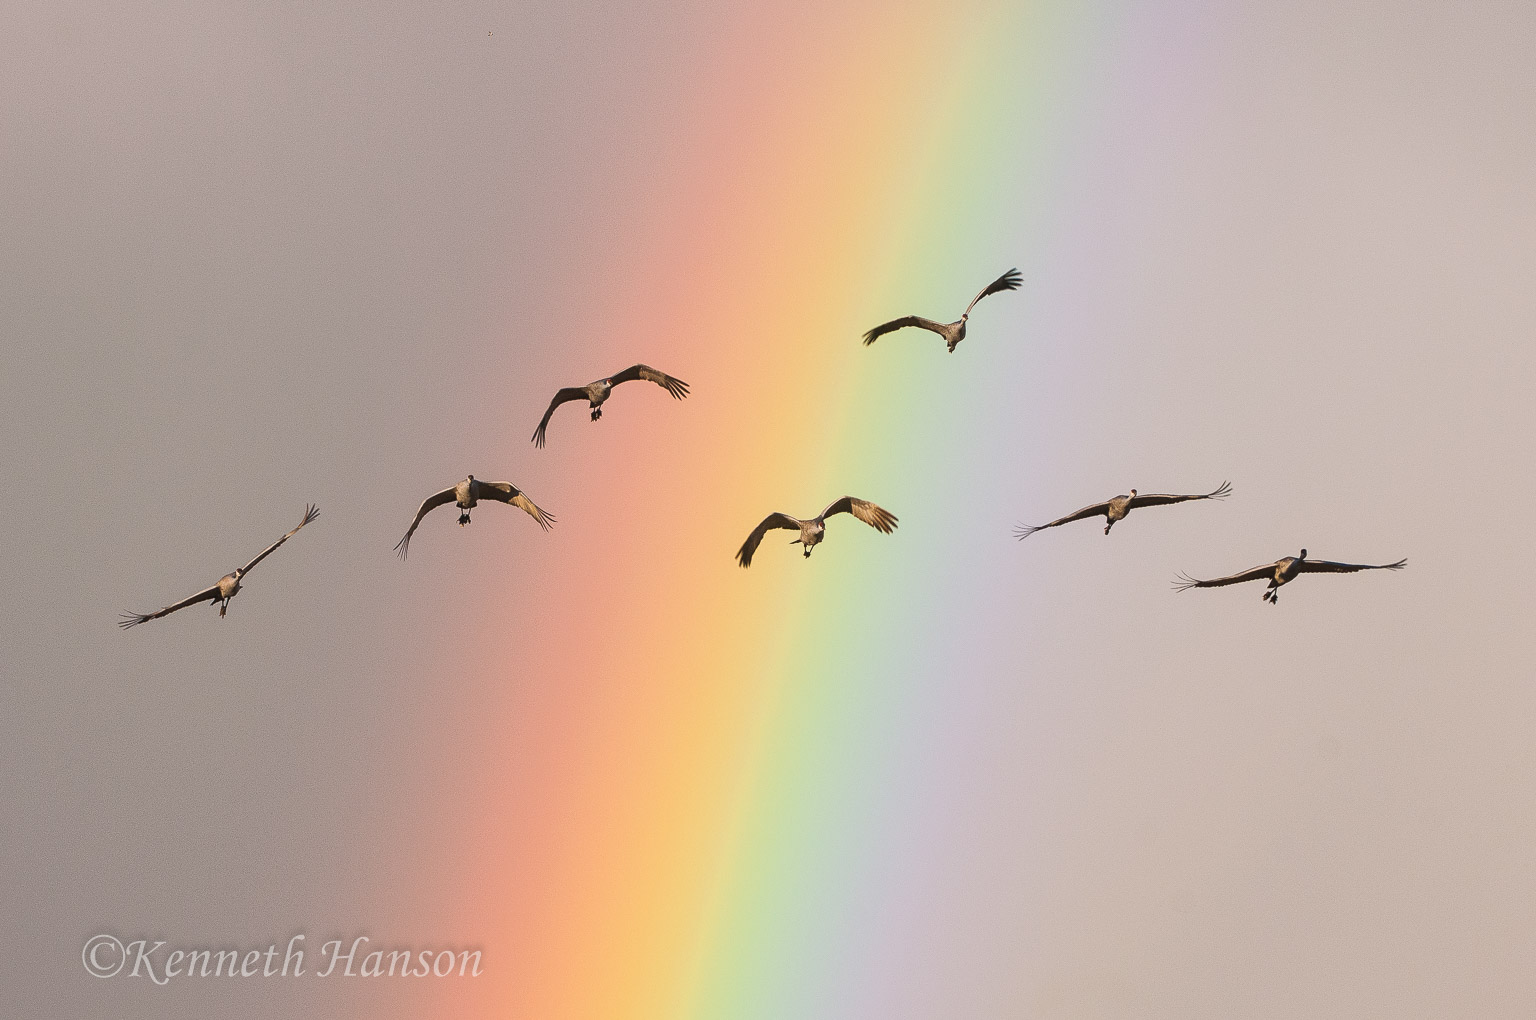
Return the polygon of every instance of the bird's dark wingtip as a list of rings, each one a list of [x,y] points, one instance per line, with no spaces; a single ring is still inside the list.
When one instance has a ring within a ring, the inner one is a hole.
[[[1042,529],[1040,526],[1030,526],[1029,525],[1016,525],[1013,532],[1016,538],[1021,541]]]

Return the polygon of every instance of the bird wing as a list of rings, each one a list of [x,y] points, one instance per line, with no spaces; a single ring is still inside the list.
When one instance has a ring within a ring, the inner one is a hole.
[[[623,382],[639,380],[650,381],[665,388],[676,399],[684,399],[689,393],[688,384],[646,365],[637,364],[611,377],[614,386]]]
[[[1278,562],[1254,567],[1237,574],[1210,580],[1200,580],[1182,573],[1174,583],[1174,589],[1180,591],[1195,587],[1218,587],[1255,580],[1273,579],[1278,563]]]
[[[888,511],[871,502],[850,496],[844,496],[828,506],[819,517],[823,520],[832,515],[847,512],[884,534],[889,534],[896,528],[898,518]]]
[[[1406,558],[1393,563],[1377,565],[1354,564],[1322,560],[1306,559],[1299,562],[1297,568],[1299,572],[1321,572],[1348,573],[1366,570],[1383,569],[1398,570],[1404,568],[1406,564]]]
[[[773,513],[766,517],[751,533],[736,554],[740,566],[744,568],[749,567],[754,554],[768,530],[778,529],[799,530],[802,524],[799,520],[782,513]]]
[[[1218,489],[1206,494],[1175,495],[1171,494],[1139,494],[1130,501],[1129,508],[1133,509],[1141,507],[1172,504],[1192,500],[1215,499],[1223,499],[1231,493],[1230,483],[1224,482]]]
[[[946,336],[942,324],[930,319],[914,315],[909,315],[880,325],[866,332],[863,336],[864,345],[869,345],[885,334],[907,327],[917,327],[929,330],[942,336]]]
[[[1016,268],[1007,272],[981,290],[967,307],[966,311],[967,315],[982,298],[998,292],[1016,290],[1020,285],[1023,279]]]
[[[120,628],[127,629],[147,621],[165,616],[182,608],[202,602],[217,600],[220,596],[219,585],[215,585],[195,595],[150,614],[142,614],[127,612],[123,614],[123,618],[119,623]]]
[[[422,503],[405,535],[396,546],[395,549],[403,560],[407,555],[409,542],[414,532],[426,514],[437,507],[456,500],[456,485],[430,496]]]
[[[555,522],[555,518],[537,506],[520,490],[508,482],[483,483],[481,498],[493,499],[521,508],[535,519],[544,530],[548,530]]]
[[[537,427],[532,439],[538,448],[544,447],[546,438],[546,429],[552,415],[557,407],[566,402],[583,399],[590,399],[585,387],[566,387],[559,390],[555,395]]]
[[[299,525],[288,532],[258,555],[243,568],[241,574],[248,573],[263,559],[284,543],[306,525],[318,517],[318,510],[317,505],[307,505],[305,514]]]
[[[1086,506],[1073,513],[1043,525],[1037,526],[1017,525],[1014,532],[1017,538],[1021,540],[1028,537],[1037,531],[1055,527],[1094,516],[1106,514],[1109,506],[1108,500],[1091,505]]]

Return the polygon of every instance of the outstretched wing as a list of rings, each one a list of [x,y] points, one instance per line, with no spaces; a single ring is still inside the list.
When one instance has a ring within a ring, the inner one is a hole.
[[[538,448],[543,448],[546,440],[546,429],[552,415],[557,407],[566,402],[584,399],[590,399],[585,387],[567,387],[561,389],[557,392],[543,416],[533,435],[532,440]]]
[[[199,603],[218,600],[220,593],[218,585],[214,586],[188,598],[150,614],[138,614],[130,611],[123,614],[123,619],[117,624],[125,630],[142,623],[165,616],[182,608]]]
[[[1198,580],[1186,574],[1180,574],[1173,585],[1175,589],[1180,591],[1195,587],[1219,587],[1256,580],[1274,579],[1277,564],[1273,563],[1255,567],[1237,574],[1210,580]]]
[[[689,393],[688,384],[646,365],[638,364],[611,377],[612,384],[617,385],[623,382],[639,380],[649,381],[663,387],[676,399],[684,399]]]
[[[1040,526],[1017,525],[1014,530],[1015,536],[1021,540],[1040,530],[1044,530],[1087,518],[1106,514],[1108,509],[1108,500],[1087,506],[1071,514]]]
[[[749,567],[754,554],[767,531],[775,529],[800,530],[802,522],[783,513],[773,513],[764,519],[751,533],[738,551],[736,557],[741,567]]]
[[[521,508],[536,520],[543,530],[547,530],[554,524],[556,519],[533,503],[523,492],[508,482],[483,483],[481,498],[489,498]]]
[[[1010,270],[979,292],[966,309],[967,315],[981,299],[989,295],[1003,291],[1009,291],[1017,289],[1023,280],[1017,268]]]
[[[1353,564],[1331,561],[1309,559],[1301,560],[1297,568],[1299,572],[1322,572],[1345,573],[1379,569],[1399,570],[1404,568],[1406,564],[1406,558],[1393,563],[1380,565]]]
[[[437,507],[456,500],[456,487],[451,487],[429,497],[422,503],[405,535],[396,546],[395,550],[402,559],[406,558],[411,537],[426,514]]]
[[[851,496],[844,496],[827,507],[820,516],[824,519],[836,514],[847,512],[884,534],[892,533],[897,524],[897,517],[874,503]]]
[[[317,505],[307,505],[304,517],[300,524],[279,539],[248,563],[242,570],[242,574],[248,573],[263,559],[294,535],[303,527],[318,517],[318,510]]]
[[[1223,499],[1232,492],[1230,483],[1224,481],[1218,489],[1206,494],[1175,495],[1171,494],[1139,494],[1132,499],[1129,505],[1131,509],[1142,507],[1172,504],[1190,500]]]
[[[866,332],[863,336],[864,345],[869,345],[885,334],[907,327],[917,327],[929,330],[947,339],[947,335],[944,330],[944,325],[933,320],[914,315],[910,315],[884,323]]]

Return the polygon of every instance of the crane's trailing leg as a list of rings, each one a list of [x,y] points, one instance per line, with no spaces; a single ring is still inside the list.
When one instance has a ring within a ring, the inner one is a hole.
[[[601,418],[602,414],[601,406],[593,405],[591,411],[591,421],[596,422]]]
[[[470,514],[467,510],[462,512],[458,520],[458,524],[462,527],[471,522]]]

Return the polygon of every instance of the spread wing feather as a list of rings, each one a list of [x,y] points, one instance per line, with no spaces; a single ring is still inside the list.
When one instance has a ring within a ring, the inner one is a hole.
[[[1231,486],[1229,482],[1224,482],[1218,489],[1206,494],[1175,495],[1171,494],[1139,494],[1131,500],[1129,505],[1131,509],[1142,507],[1173,504],[1185,501],[1211,499],[1223,499],[1231,493]]]
[[[1086,506],[1069,515],[1039,526],[1019,525],[1015,527],[1014,534],[1020,541],[1036,532],[1095,516],[1106,515],[1108,508],[1108,500],[1091,505]]]
[[[250,572],[261,560],[274,551],[306,525],[318,517],[318,509],[316,505],[311,504],[306,507],[305,514],[299,525],[292,529],[257,556],[242,569],[242,574]]]
[[[967,315],[982,298],[998,292],[1016,290],[1023,280],[1017,268],[1010,270],[979,292],[966,309]]]
[[[914,315],[911,315],[889,321],[871,329],[863,335],[863,343],[868,346],[885,334],[907,327],[919,327],[933,332],[947,339],[947,335],[944,329],[944,325],[933,320]]]
[[[802,522],[785,514],[776,512],[766,517],[751,533],[738,551],[736,557],[741,567],[745,568],[750,566],[752,559],[766,532],[775,529],[800,530]]]
[[[689,390],[688,384],[651,367],[641,364],[637,364],[613,376],[611,381],[615,385],[629,381],[641,380],[652,382],[664,388],[676,399],[680,400],[688,396]]]
[[[557,391],[536,429],[533,435],[532,440],[538,448],[543,448],[546,440],[546,429],[552,415],[557,407],[566,402],[584,399],[590,399],[584,387],[566,387]]]
[[[1345,573],[1379,569],[1399,570],[1404,568],[1406,564],[1406,558],[1393,563],[1377,565],[1354,564],[1322,560],[1306,559],[1301,561],[1297,569],[1301,572],[1322,572]]]
[[[411,537],[426,514],[437,507],[456,500],[456,487],[449,488],[430,496],[422,503],[405,535],[396,546],[395,550],[402,559],[406,558]]]
[[[540,508],[520,490],[508,482],[484,483],[481,498],[497,500],[522,509],[535,519],[544,530],[548,530],[556,521],[555,517]]]
[[[1195,587],[1217,587],[1257,580],[1273,579],[1278,562],[1255,567],[1233,575],[1209,580],[1200,580],[1182,573],[1174,583],[1175,590],[1181,591]]]
[[[127,612],[123,614],[123,618],[119,623],[120,628],[127,629],[151,620],[163,617],[182,608],[202,602],[217,601],[221,594],[217,584],[189,598],[149,614],[142,614]]]
[[[850,514],[884,534],[889,534],[896,528],[898,519],[895,515],[871,502],[850,496],[845,496],[831,503],[820,515],[821,519],[845,512]]]

